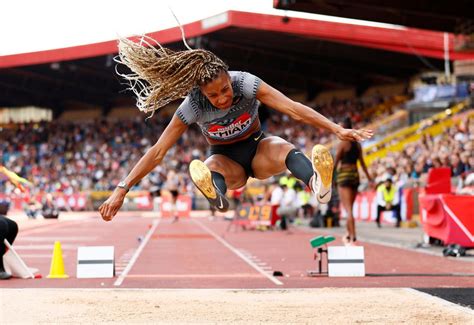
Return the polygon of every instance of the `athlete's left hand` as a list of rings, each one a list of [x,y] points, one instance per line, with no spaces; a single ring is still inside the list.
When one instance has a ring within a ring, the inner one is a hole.
[[[347,141],[357,141],[359,142],[364,140],[369,139],[373,136],[373,132],[372,130],[364,129],[344,129],[344,128],[339,131],[336,134],[340,140]]]

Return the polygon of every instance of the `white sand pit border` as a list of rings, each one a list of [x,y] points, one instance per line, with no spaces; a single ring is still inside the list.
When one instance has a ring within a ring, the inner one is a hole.
[[[474,314],[472,310],[411,289],[401,288],[324,288],[320,289],[247,290],[219,289],[0,289],[0,324],[28,323],[32,324],[45,323],[156,323],[221,323],[324,324],[374,323],[381,324],[421,323],[426,324],[474,324]]]

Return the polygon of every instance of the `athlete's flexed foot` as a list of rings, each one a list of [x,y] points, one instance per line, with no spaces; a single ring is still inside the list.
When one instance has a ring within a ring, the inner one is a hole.
[[[327,204],[331,199],[333,167],[333,159],[331,154],[325,146],[318,144],[313,147],[311,160],[315,174],[312,178],[311,185],[313,191],[316,195],[318,201],[323,204]]]
[[[212,180],[211,172],[207,166],[202,161],[198,160],[193,160],[189,166],[189,170],[192,181],[195,185],[200,191],[207,199],[211,205],[215,207],[218,211],[222,212],[226,212],[229,207],[229,203],[224,194],[222,194],[218,188]]]

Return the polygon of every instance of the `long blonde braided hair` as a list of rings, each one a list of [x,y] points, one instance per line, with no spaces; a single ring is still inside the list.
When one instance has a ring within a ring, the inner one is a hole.
[[[217,77],[221,71],[228,71],[228,66],[212,52],[201,49],[192,49],[181,51],[174,51],[163,47],[157,42],[149,37],[143,36],[138,43],[128,39],[120,39],[118,44],[119,54],[115,61],[125,65],[133,72],[128,74],[119,73],[116,68],[118,74],[130,83],[129,89],[135,93],[139,110],[153,115],[154,111],[177,99],[185,97],[194,87],[208,83]],[[148,40],[153,41],[158,47],[152,46]]]

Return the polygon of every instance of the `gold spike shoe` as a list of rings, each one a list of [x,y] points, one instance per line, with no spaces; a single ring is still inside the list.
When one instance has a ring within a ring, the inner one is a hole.
[[[194,184],[206,198],[213,207],[222,212],[227,211],[229,207],[229,203],[225,196],[219,190],[214,184],[212,180],[212,176],[210,171],[206,164],[199,160],[193,160],[189,166],[189,171],[191,179]]]
[[[332,182],[332,178],[334,165],[333,158],[328,148],[322,145],[318,144],[313,147],[312,152],[311,160],[315,174],[317,174],[313,178],[313,182],[312,186],[315,193],[319,202],[323,204],[327,204],[331,200]]]

